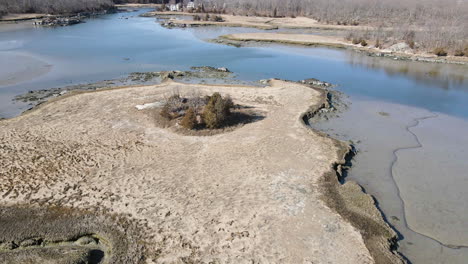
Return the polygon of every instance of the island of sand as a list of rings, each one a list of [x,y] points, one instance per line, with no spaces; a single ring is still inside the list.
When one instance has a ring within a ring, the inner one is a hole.
[[[325,91],[298,83],[273,80],[266,87],[250,87],[234,85],[208,85],[186,84],[169,81],[158,85],[117,88],[92,92],[70,93],[43,104],[16,118],[0,121],[0,195],[2,199],[0,222],[0,263],[35,262],[50,263],[402,263],[390,242],[397,236],[383,220],[372,199],[353,183],[339,185],[337,177],[348,149],[347,145],[315,132],[306,125],[304,119],[328,104]],[[262,114],[264,118],[212,136],[188,136],[158,125],[151,107],[140,110],[135,107],[163,101],[175,91],[183,95],[192,93],[211,94],[215,92],[231,96],[233,101]]]

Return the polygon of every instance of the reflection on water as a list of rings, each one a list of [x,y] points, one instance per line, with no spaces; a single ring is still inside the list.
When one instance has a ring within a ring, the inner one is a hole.
[[[5,65],[14,65],[19,62],[9,59],[15,54],[29,54],[53,66],[49,73],[40,77],[11,85],[0,86],[0,117],[11,117],[19,114],[28,107],[12,101],[14,97],[29,91],[118,78],[133,72],[172,70],[187,70],[192,66],[203,66],[226,67],[233,71],[239,79],[251,81],[269,78],[278,78],[296,80],[315,78],[339,85],[338,89],[354,97],[365,97],[370,101],[378,101],[379,107],[388,102],[410,108],[404,112],[394,112],[390,117],[409,118],[408,112],[413,113],[426,110],[439,112],[468,119],[468,66],[398,61],[386,58],[377,58],[347,50],[322,48],[306,48],[295,46],[269,45],[239,48],[204,42],[205,39],[215,38],[224,34],[262,31],[257,29],[210,27],[204,27],[181,29],[167,29],[160,26],[155,18],[144,18],[136,16],[149,10],[140,10],[139,12],[112,14],[89,20],[85,23],[69,27],[53,28],[27,28],[11,31],[0,29],[0,61]],[[371,148],[384,149],[381,142],[390,142],[386,134],[397,135],[388,129],[375,130],[376,122],[362,114],[371,107],[367,106],[355,113],[346,129],[354,129],[358,136],[374,135],[376,143],[369,147],[369,156],[373,158],[378,157]],[[383,157],[379,166],[368,175],[374,184],[382,186],[381,171],[385,170],[391,157]],[[11,74],[13,67],[9,69],[0,66],[0,73]],[[362,119],[369,121],[364,132],[355,130],[365,128]],[[380,119],[384,118],[376,115],[380,108],[369,114]],[[405,122],[385,124],[393,128]],[[364,170],[368,170],[370,162],[362,162]],[[394,141],[399,144],[406,134]],[[412,248],[411,243],[403,245]],[[390,190],[391,196],[396,193]],[[383,194],[375,193],[378,197]],[[392,198],[384,200],[398,200]]]
[[[148,9],[135,12],[104,15],[74,26],[55,28],[27,28],[20,30],[3,32],[0,36],[0,45],[5,52],[31,54],[53,66],[49,73],[33,80],[7,86],[0,87],[0,116],[8,117],[16,115],[24,110],[24,106],[12,104],[13,96],[29,91],[118,78],[133,72],[172,70],[187,70],[192,66],[210,65],[216,67],[227,67],[237,74],[238,79],[253,81],[268,78],[277,78],[299,80],[312,77],[340,85],[339,89],[349,94],[364,96],[381,100],[419,107],[452,115],[468,118],[467,66],[396,61],[389,59],[375,58],[351,51],[340,49],[316,48],[265,44],[257,47],[238,48],[204,41],[226,34],[248,32],[258,32],[262,30],[251,28],[202,27],[180,29],[168,29],[161,27],[155,18],[137,17]],[[4,59],[0,51],[0,59]]]
[[[363,66],[372,69],[382,70],[391,77],[394,76],[403,76],[411,78],[426,85],[446,89],[468,89],[468,66],[464,66],[451,64],[433,63],[427,63],[397,60],[389,58],[383,58],[367,56],[363,56],[360,54],[352,52],[347,53],[348,62],[353,65]]]

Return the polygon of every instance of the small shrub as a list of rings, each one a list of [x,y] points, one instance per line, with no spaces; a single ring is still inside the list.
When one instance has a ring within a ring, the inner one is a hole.
[[[382,49],[382,44],[381,44],[379,39],[377,39],[375,45],[375,47],[380,49],[381,47]]]
[[[170,108],[169,108],[168,104],[165,104],[162,109],[160,113],[160,114],[162,117],[167,119],[170,120],[172,119],[172,116],[170,112]]]
[[[214,22],[223,22],[224,21],[222,17],[220,16],[215,16],[213,19]]]
[[[177,94],[175,94],[170,97],[167,100],[160,113],[161,116],[169,120],[171,120],[180,116],[179,112],[183,111],[187,108],[183,101],[185,100],[179,96],[181,95]]]
[[[219,93],[215,93],[211,96],[207,96],[203,97],[196,93],[186,98],[181,96],[177,93],[169,97],[166,101],[160,112],[161,116],[168,120],[179,120],[179,124],[183,127],[189,129],[193,129],[199,125],[204,125],[210,129],[219,128],[225,126],[228,118],[231,114],[231,108],[235,107],[229,96],[223,98]]]
[[[438,56],[447,56],[447,53],[444,48],[440,47],[439,47],[435,49],[434,49],[433,53]]]
[[[197,124],[196,114],[194,110],[191,108],[189,108],[186,112],[180,123],[181,126],[187,129],[194,129]]]
[[[368,45],[369,44],[365,41],[367,40],[362,39],[360,43],[362,47],[363,46],[364,47]]]
[[[230,113],[230,110],[233,106],[232,100],[229,98],[224,99],[219,93],[214,93],[209,99],[207,104],[204,109],[203,114],[203,120],[208,128],[212,129],[221,127],[224,123]]]
[[[464,56],[465,54],[465,52],[463,50],[459,49],[454,52],[454,56]]]
[[[193,18],[194,21],[200,21],[201,19],[202,18],[198,15],[194,15]]]
[[[211,15],[207,14],[205,16],[205,21],[209,21],[210,20],[210,16]]]
[[[359,22],[357,21],[352,21],[351,25],[354,26],[358,26],[359,24]]]
[[[360,43],[361,41],[361,39],[357,38],[353,38],[352,41],[352,43],[356,45]]]
[[[406,44],[408,44],[408,46],[412,49],[416,48],[415,47],[415,42],[414,40],[416,35],[414,31],[410,31],[406,32],[403,38],[404,38]]]

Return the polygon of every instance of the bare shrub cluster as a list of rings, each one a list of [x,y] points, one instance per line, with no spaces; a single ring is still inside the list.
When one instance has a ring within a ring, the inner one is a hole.
[[[196,21],[209,21],[220,22],[224,22],[223,18],[221,16],[215,15],[211,15],[207,14],[203,16],[198,15],[194,15],[193,19]]]
[[[453,54],[457,51],[463,51],[468,44],[468,1],[462,0],[336,0],[234,0],[227,1],[222,0],[198,0],[198,4],[203,4],[205,10],[212,9],[240,15],[249,15],[279,17],[289,17],[304,16],[313,18],[322,23],[342,25],[371,25],[375,30],[364,32],[355,32],[369,43],[379,42],[379,46],[389,45],[404,41],[412,48],[416,48],[432,52],[435,48],[442,47]]]
[[[163,2],[163,0],[114,0],[112,1],[116,4],[123,4],[127,3],[138,4],[162,4]],[[166,2],[168,2],[167,0]]]
[[[0,14],[3,10],[3,13],[40,13],[57,14],[96,11],[111,8],[114,6],[112,0],[0,0]]]
[[[231,109],[235,106],[229,96],[223,97],[218,93],[214,93],[213,95],[203,97],[199,95],[195,95],[185,98],[176,93],[168,98],[160,112],[161,116],[168,120],[178,120],[181,126],[188,129],[203,128],[215,129],[223,127],[227,124],[227,121],[231,114]]]

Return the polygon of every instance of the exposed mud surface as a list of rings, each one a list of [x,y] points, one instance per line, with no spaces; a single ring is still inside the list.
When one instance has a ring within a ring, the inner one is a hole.
[[[168,80],[173,80],[191,83],[227,83],[242,83],[242,81],[232,79],[235,75],[226,68],[216,68],[208,66],[202,66],[200,67],[194,67],[189,71],[173,71],[151,72],[137,72],[129,74],[127,77],[111,80],[107,80],[89,84],[81,84],[63,87],[37,90],[32,90],[25,94],[17,96],[14,100],[29,103],[32,109],[33,107],[50,99],[64,95],[72,91],[93,91],[103,89],[108,89],[116,87],[147,84],[159,84]]]
[[[366,99],[352,98],[353,100],[347,111],[333,111],[314,117],[314,127],[336,138],[349,141],[354,144],[358,152],[354,160],[352,168],[344,181],[356,181],[364,187],[368,193],[374,195],[389,224],[399,232],[399,251],[414,263],[465,263],[467,254],[465,243],[467,234],[462,231],[466,223],[466,203],[463,202],[464,184],[462,180],[466,166],[463,162],[464,144],[465,140],[464,135],[468,127],[466,122],[440,113],[435,114],[423,109]]]

